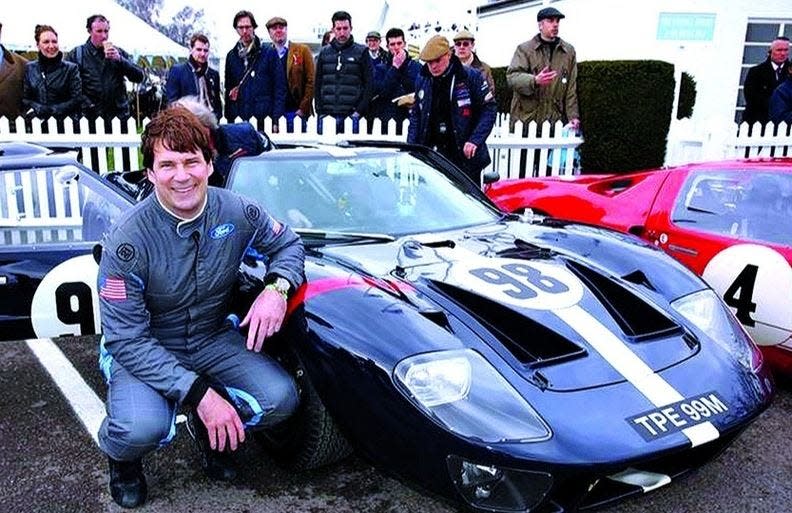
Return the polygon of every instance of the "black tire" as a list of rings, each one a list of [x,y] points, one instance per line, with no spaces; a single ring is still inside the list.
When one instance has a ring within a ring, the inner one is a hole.
[[[254,435],[258,441],[279,465],[291,470],[310,470],[337,462],[349,455],[352,451],[351,447],[339,430],[335,422],[325,408],[310,380],[304,372],[301,365],[295,366],[286,365],[296,379],[300,393],[300,405],[292,417],[276,426],[256,432]],[[296,359],[296,355],[290,355]]]

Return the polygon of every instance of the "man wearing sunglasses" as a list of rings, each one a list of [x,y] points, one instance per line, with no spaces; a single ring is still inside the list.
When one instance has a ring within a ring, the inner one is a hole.
[[[478,70],[485,78],[489,86],[491,91],[495,92],[495,85],[490,66],[480,60],[478,56],[475,52],[475,38],[473,34],[467,30],[463,29],[456,34],[453,39],[455,48],[455,54],[463,64]]]

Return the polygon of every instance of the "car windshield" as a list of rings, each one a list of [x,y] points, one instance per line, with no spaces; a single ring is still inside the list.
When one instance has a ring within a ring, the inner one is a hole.
[[[118,195],[111,193],[96,175],[75,165],[60,166],[29,169],[0,170],[0,251],[12,251],[21,247],[43,247],[48,246],[71,247],[95,244],[128,206]]]
[[[792,223],[788,222],[792,214],[792,174],[784,173],[762,172],[747,169],[736,172],[728,172],[715,170],[694,172],[689,176],[680,194],[672,216],[673,222],[693,229],[712,232],[733,238],[753,240],[792,246]]]
[[[285,222],[294,228],[346,233],[399,235],[453,229],[491,222],[499,217],[496,209],[474,196],[439,170],[409,153],[395,150],[386,150],[376,153],[352,153],[340,156],[292,153],[286,157],[272,153],[256,159],[239,159],[230,177],[229,188],[258,201],[276,218]]]

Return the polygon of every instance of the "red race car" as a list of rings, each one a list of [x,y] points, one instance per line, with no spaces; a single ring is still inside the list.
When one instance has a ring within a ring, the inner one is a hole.
[[[610,228],[634,234],[661,248],[698,274],[720,294],[762,350],[774,370],[792,376],[792,219],[792,158],[779,159],[741,160],[704,163],[618,175],[598,175],[506,180],[486,186],[486,194],[505,211],[518,212],[529,207],[536,213]]]

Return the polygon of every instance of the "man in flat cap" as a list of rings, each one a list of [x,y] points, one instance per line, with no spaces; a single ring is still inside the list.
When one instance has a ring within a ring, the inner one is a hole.
[[[495,91],[495,85],[490,66],[480,60],[475,51],[475,36],[467,30],[464,29],[456,33],[453,39],[456,55],[464,65],[472,67],[478,70],[484,77],[493,92]]]
[[[411,111],[407,142],[432,147],[458,166],[476,184],[481,184],[481,171],[492,162],[485,143],[495,123],[497,108],[493,93],[483,76],[477,70],[463,65],[458,58],[452,54],[448,40],[444,36],[436,35],[427,42],[419,56],[425,62],[416,81],[416,102]]]
[[[579,123],[579,114],[576,88],[577,72],[576,53],[572,45],[558,37],[560,19],[566,17],[555,8],[549,7],[540,10],[537,15],[539,34],[517,47],[507,71],[507,82],[514,92],[511,105],[511,117],[513,122],[519,120],[525,123],[532,121],[539,123],[546,121],[553,123],[559,120],[577,130]]]
[[[275,99],[278,111],[283,112],[287,120],[287,131],[293,132],[294,117],[307,118],[313,114],[312,106],[314,90],[315,67],[312,53],[307,45],[288,40],[287,21],[281,17],[273,17],[267,21],[266,26],[279,59],[279,70],[282,74],[286,87],[283,94]]]
[[[381,47],[381,34],[377,31],[371,31],[367,33],[366,40],[366,45],[368,49],[370,62],[372,66],[372,70],[379,64],[383,62],[387,59],[388,53],[386,50]]]

